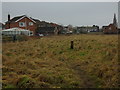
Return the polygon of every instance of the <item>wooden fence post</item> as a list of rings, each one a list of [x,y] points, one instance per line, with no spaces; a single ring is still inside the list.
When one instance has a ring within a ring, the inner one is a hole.
[[[13,35],[13,42],[17,41],[16,40],[16,35]]]
[[[71,45],[70,48],[73,49],[74,49],[74,43],[75,42],[71,41]]]

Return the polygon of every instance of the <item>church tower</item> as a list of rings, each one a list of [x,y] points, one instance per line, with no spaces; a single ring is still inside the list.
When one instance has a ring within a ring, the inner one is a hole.
[[[116,27],[118,27],[117,24],[116,14],[114,14],[113,23]]]

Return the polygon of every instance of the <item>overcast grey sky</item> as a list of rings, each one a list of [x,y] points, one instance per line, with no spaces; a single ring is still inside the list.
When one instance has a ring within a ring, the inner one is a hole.
[[[2,20],[2,2],[0,2],[0,23]]]
[[[107,25],[110,23],[112,23],[114,13],[116,13],[117,16],[118,14],[118,3],[116,2],[3,2],[2,5],[2,22],[5,22],[7,19],[7,14],[10,13],[11,17],[11,18],[15,16],[23,15],[25,14],[31,17],[38,19],[42,21],[54,22],[60,24],[66,25],[71,24],[74,26],[91,25],[95,24],[100,26]]]

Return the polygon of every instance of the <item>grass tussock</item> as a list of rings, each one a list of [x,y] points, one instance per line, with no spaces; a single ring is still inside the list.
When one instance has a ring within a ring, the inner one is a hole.
[[[34,39],[28,40],[28,41],[3,43],[2,59],[3,65],[2,69],[3,71],[3,79],[2,77],[3,83],[3,88],[56,88],[71,88],[92,87],[99,87],[97,88],[103,87],[101,88],[110,87],[118,87],[118,51],[118,39],[117,35],[73,35],[69,36],[57,36],[45,37],[38,39]],[[74,42],[74,49],[70,49],[70,41],[73,40]]]

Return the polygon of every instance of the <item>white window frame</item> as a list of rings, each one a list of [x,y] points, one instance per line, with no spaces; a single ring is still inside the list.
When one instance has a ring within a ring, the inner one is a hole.
[[[19,22],[19,27],[26,27],[26,23],[25,22]],[[23,25],[20,24],[22,23]]]
[[[33,22],[29,22],[29,26],[33,26]]]

